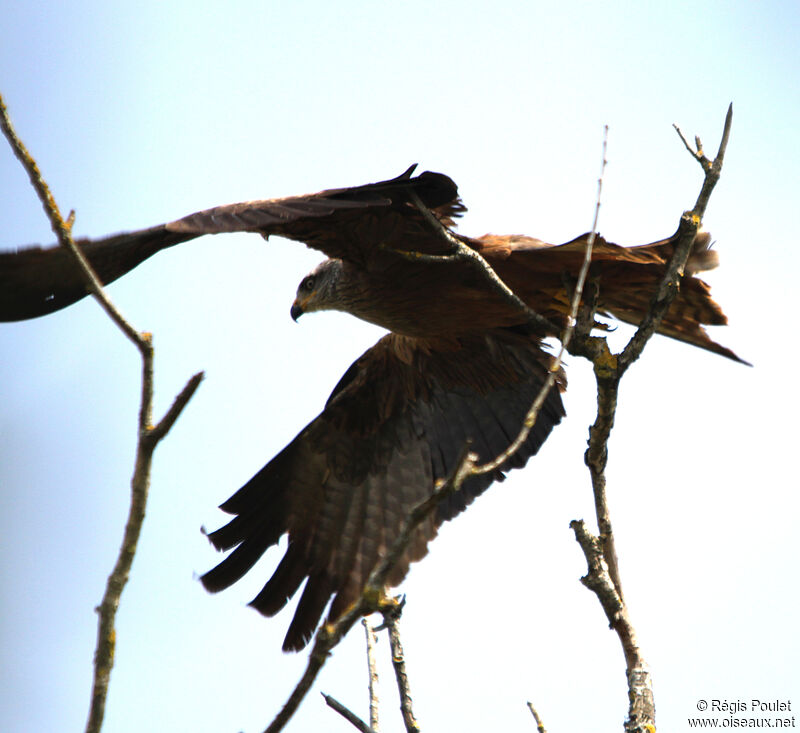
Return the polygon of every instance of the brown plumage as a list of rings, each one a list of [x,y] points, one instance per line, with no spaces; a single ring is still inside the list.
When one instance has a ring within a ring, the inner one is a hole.
[[[307,643],[329,603],[328,616],[335,619],[359,596],[365,580],[396,537],[406,514],[430,494],[436,481],[447,476],[468,439],[482,461],[496,457],[516,435],[528,408],[546,377],[550,360],[540,341],[545,335],[528,324],[525,316],[494,294],[484,280],[464,264],[421,261],[402,253],[448,254],[448,242],[427,223],[408,195],[412,189],[447,228],[464,211],[454,183],[445,175],[427,172],[412,178],[413,167],[395,180],[297,197],[221,206],[146,230],[79,242],[103,281],[111,282],[160,250],[205,234],[247,231],[299,240],[330,257],[301,282],[292,311],[293,318],[314,310],[339,309],[391,330],[347,370],[320,414],[290,444],[220,507],[234,519],[208,536],[218,549],[233,551],[201,579],[206,588],[216,592],[236,582],[285,533],[290,539],[283,559],[252,605],[266,615],[276,615],[305,582],[283,649],[297,650]],[[556,246],[525,236],[466,237],[452,233],[486,258],[501,278],[533,309],[560,325],[569,307],[565,283],[577,275],[589,235]],[[58,247],[0,254],[0,320],[17,320],[45,315],[85,296],[85,289],[75,266]],[[645,246],[624,248],[597,238],[589,275],[599,283],[598,310],[634,325],[641,320],[674,248],[675,236]],[[733,352],[711,340],[702,326],[725,324],[726,318],[696,273],[718,264],[707,234],[696,240],[677,297],[661,326],[662,333],[741,362]],[[471,478],[417,532],[389,580],[394,586],[404,578],[410,563],[423,557],[441,522],[453,517],[509,469],[526,465],[564,414],[558,389],[552,391],[526,444],[494,474]],[[563,373],[557,378],[560,391],[566,387]]]

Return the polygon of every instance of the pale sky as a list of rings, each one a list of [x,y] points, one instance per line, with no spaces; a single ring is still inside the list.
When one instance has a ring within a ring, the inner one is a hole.
[[[723,176],[705,216],[723,264],[707,277],[731,322],[712,335],[755,364],[752,369],[658,337],[623,381],[608,470],[609,494],[625,593],[654,680],[659,729],[685,731],[699,699],[791,699],[800,704],[796,522],[798,510],[796,293],[800,94],[799,8],[795,2],[351,3],[55,3],[9,0],[0,23],[0,92],[63,210],[76,210],[75,234],[93,236],[160,223],[211,205],[354,185],[397,175],[414,162],[453,177],[469,210],[459,229],[467,234],[520,233],[563,242],[591,228],[604,124],[611,128],[599,231],[612,241],[635,245],[668,236],[697,197],[702,175],[672,129],[673,121],[715,151],[728,103],[734,101],[733,132]],[[174,430],[156,452],[147,520],[117,621],[118,640],[105,731],[262,731],[299,678],[306,657],[279,651],[292,611],[267,620],[246,606],[281,555],[275,550],[234,589],[210,597],[196,579],[220,559],[199,531],[226,521],[217,508],[317,414],[342,373],[382,332],[340,313],[288,318],[295,287],[322,256],[295,243],[246,235],[206,238],[159,255],[108,290],[136,328],[153,332],[156,346],[156,412],[159,417],[192,373],[205,369],[206,379]],[[568,525],[573,518],[593,519],[591,488],[582,457],[594,407],[594,382],[588,365],[571,356],[565,419],[535,459],[445,527],[405,583],[404,642],[418,720],[424,730],[532,730],[526,700],[533,700],[550,731],[620,730],[627,706],[623,655],[595,597],[578,582],[586,565]],[[88,707],[98,604],[122,536],[134,450],[140,367],[137,354],[92,300],[43,319],[0,327],[0,725],[4,731],[83,730]],[[366,665],[361,630],[356,628],[330,661],[289,730],[353,730],[320,699],[322,690],[367,717]],[[0,249],[54,240],[24,173],[5,145],[0,143]],[[381,639],[382,731],[402,730],[386,647]]]

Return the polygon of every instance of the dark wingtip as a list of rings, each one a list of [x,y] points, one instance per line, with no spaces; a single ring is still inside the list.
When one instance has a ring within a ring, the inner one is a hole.
[[[286,653],[296,653],[302,651],[308,644],[313,637],[313,633],[304,635],[292,634],[289,632],[285,638],[282,647],[282,651]]]
[[[311,620],[302,613],[299,618],[296,613],[285,636],[282,646],[282,651],[289,653],[295,653],[303,650],[313,638],[319,624],[321,612],[312,615]]]
[[[227,584],[219,580],[214,572],[215,568],[198,577],[201,583],[207,592],[216,593],[229,587]]]

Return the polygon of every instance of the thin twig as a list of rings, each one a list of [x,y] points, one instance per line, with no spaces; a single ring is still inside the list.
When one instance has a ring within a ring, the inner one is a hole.
[[[376,634],[369,619],[365,617],[361,620],[365,631],[366,643],[366,653],[367,659],[369,680],[368,684],[369,698],[369,727],[375,731],[379,731],[379,709],[378,686],[379,681],[375,655]]]
[[[109,299],[99,279],[93,271],[87,260],[72,239],[71,230],[75,216],[72,210],[66,222],[62,216],[48,185],[41,175],[38,165],[14,131],[2,95],[0,95],[0,125],[15,155],[19,159],[29,176],[31,183],[41,202],[52,228],[60,244],[71,253],[79,264],[80,270],[89,290],[93,294],[110,317],[132,342],[142,351],[146,347],[140,335],[126,320]]]
[[[533,716],[537,726],[538,733],[547,733],[543,723],[537,711],[530,701],[526,703],[528,707]]]
[[[114,569],[108,579],[102,601],[96,609],[98,616],[97,642],[94,659],[94,674],[90,708],[86,728],[86,733],[99,733],[102,726],[116,643],[115,618],[122,592],[128,580],[145,514],[153,453],[159,441],[165,436],[195,392],[203,378],[203,372],[193,375],[156,428],[152,427],[153,373],[154,354],[151,334],[137,332],[111,302],[88,262],[72,239],[71,231],[75,216],[72,211],[65,222],[54,198],[35,161],[13,129],[4,101],[0,94],[0,127],[27,173],[61,246],[68,250],[76,261],[88,288],[127,338],[137,346],[142,359],[142,385],[138,424],[138,436],[134,472],[131,481],[131,501],[123,539]]]
[[[683,214],[680,221],[677,240],[674,253],[660,284],[653,296],[647,314],[640,324],[634,336],[619,356],[618,369],[622,374],[639,357],[646,343],[658,327],[678,292],[685,265],[696,237],[701,229],[702,221],[712,192],[720,177],[723,163],[729,140],[732,121],[732,105],[729,106],[717,155],[713,161],[708,161],[697,138],[698,150],[693,150],[677,126],[675,128],[683,143],[704,171],[704,180],[694,208]]]
[[[378,731],[366,723],[348,708],[331,696],[324,693],[321,693],[327,705],[337,712],[362,733],[378,733]]]
[[[204,377],[204,372],[199,372],[192,376],[182,390],[175,398],[172,404],[159,422],[146,433],[147,438],[152,441],[158,442],[167,434],[174,424],[200,384]]]
[[[510,305],[525,314],[531,323],[544,332],[553,335],[558,335],[559,327],[531,308],[514,293],[497,274],[491,266],[481,254],[465,244],[452,234],[425,205],[414,190],[409,189],[408,193],[411,200],[429,223],[439,234],[451,248],[451,255],[440,256],[417,253],[404,253],[416,259],[423,258],[435,258],[444,262],[451,261],[462,261],[468,264],[485,279],[494,292]]]
[[[504,451],[493,459],[472,469],[475,474],[491,473],[504,464],[524,444],[535,424],[542,406],[550,390],[554,385],[565,354],[568,349],[575,329],[584,286],[591,262],[593,247],[595,241],[600,208],[603,180],[607,162],[606,155],[607,151],[608,125],[604,127],[601,171],[597,183],[597,194],[592,229],[587,242],[583,260],[573,293],[567,324],[561,336],[561,344],[557,357],[549,370],[548,376],[526,415],[521,429],[516,437]]]
[[[418,733],[419,727],[413,712],[409,681],[405,666],[405,659],[399,629],[399,620],[402,610],[402,605],[390,599],[382,606],[381,611],[383,613],[384,623],[388,630],[392,660],[400,698],[402,716],[407,733]]]

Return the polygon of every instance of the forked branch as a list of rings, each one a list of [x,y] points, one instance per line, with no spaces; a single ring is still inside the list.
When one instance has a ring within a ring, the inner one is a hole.
[[[116,643],[115,618],[123,589],[128,580],[145,514],[153,452],[160,440],[164,438],[202,381],[203,373],[199,372],[190,379],[160,422],[154,427],[152,423],[153,375],[153,350],[151,333],[138,333],[122,315],[110,300],[96,275],[72,238],[71,234],[74,212],[65,220],[36,162],[14,131],[4,101],[0,95],[0,126],[14,153],[26,170],[61,246],[68,250],[76,261],[89,290],[128,339],[136,345],[142,357],[142,383],[137,435],[138,436],[134,472],[131,481],[131,497],[128,517],[120,550],[113,570],[108,579],[103,599],[98,607],[98,631],[94,662],[93,690],[86,729],[87,733],[98,733],[102,726]]]
[[[682,140],[704,170],[704,181],[694,209],[682,215],[675,250],[664,275],[651,300],[648,311],[634,335],[620,354],[612,354],[602,338],[603,348],[598,356],[585,355],[593,361],[598,393],[597,417],[590,429],[590,438],[585,460],[591,475],[599,533],[597,538],[589,532],[582,521],[573,521],[571,525],[587,560],[588,573],[582,580],[597,596],[612,628],[618,634],[625,657],[629,689],[629,711],[625,726],[626,733],[648,733],[655,729],[655,709],[650,672],[639,648],[622,591],[612,527],[606,497],[605,469],[608,458],[608,439],[614,424],[620,380],[629,367],[640,355],[646,344],[655,332],[679,290],[681,277],[693,243],[700,230],[703,216],[711,194],[720,174],[729,138],[733,109],[729,106],[717,157],[712,161],[707,160],[697,137],[697,150],[693,150],[679,131]],[[583,339],[591,339],[596,344],[598,339],[585,334]]]

